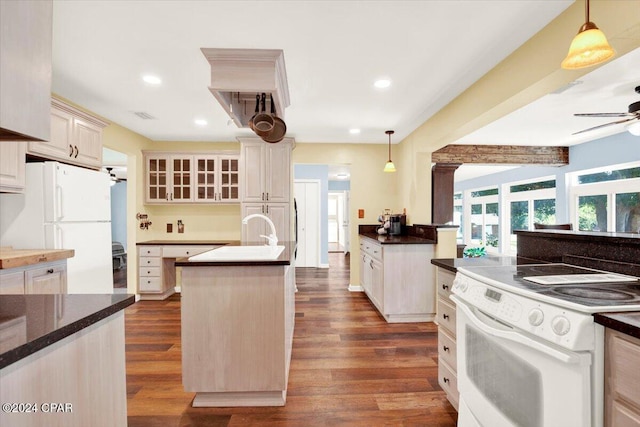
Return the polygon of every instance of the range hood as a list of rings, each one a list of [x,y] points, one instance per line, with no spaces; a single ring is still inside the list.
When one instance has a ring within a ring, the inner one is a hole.
[[[255,111],[256,101],[256,94],[267,93],[267,100],[272,96],[276,113],[280,118],[284,119],[286,109],[290,104],[287,78],[284,59],[284,54],[282,50],[263,49],[236,49],[200,48],[211,67],[211,84],[209,90],[238,127],[248,127],[248,123]],[[267,101],[266,111],[270,113],[270,105]]]

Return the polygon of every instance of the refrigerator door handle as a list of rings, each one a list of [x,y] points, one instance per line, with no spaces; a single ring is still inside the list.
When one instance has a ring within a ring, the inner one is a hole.
[[[64,216],[63,207],[63,190],[62,186],[58,185],[56,187],[56,199],[57,207],[56,205],[57,211],[57,220],[61,220]]]
[[[57,236],[58,238],[57,239],[58,243],[57,248],[61,248],[60,249],[64,248],[64,242],[63,231],[61,227],[57,226],[56,225]]]

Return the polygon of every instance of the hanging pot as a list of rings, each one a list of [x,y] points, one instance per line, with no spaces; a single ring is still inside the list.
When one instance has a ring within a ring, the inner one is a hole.
[[[253,129],[256,134],[261,137],[267,136],[273,130],[274,124],[274,120],[271,114],[265,112],[266,100],[266,94],[262,92],[261,99],[261,112],[257,114],[254,118],[253,123]]]
[[[253,131],[254,129],[254,120],[256,116],[259,112],[260,96],[258,93],[256,96],[256,101],[255,112],[253,116],[251,118],[248,123],[249,128]]]
[[[270,99],[271,103],[271,115],[274,119],[274,123],[273,130],[266,136],[261,138],[266,142],[271,143],[276,143],[282,141],[285,135],[287,130],[286,123],[280,118],[276,114],[275,106],[272,95]]]

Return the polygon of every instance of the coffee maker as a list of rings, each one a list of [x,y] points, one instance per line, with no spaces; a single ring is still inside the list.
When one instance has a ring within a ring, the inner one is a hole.
[[[406,226],[406,215],[396,214],[392,214],[389,218],[390,224],[389,235],[401,235],[404,226]]]

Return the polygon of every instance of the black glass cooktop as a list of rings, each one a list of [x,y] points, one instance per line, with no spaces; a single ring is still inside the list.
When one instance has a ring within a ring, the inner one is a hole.
[[[640,278],[629,281],[615,281],[615,277],[624,275],[616,275],[612,273],[607,277],[606,272],[579,267],[566,264],[540,264],[538,265],[525,265],[486,267],[469,267],[459,268],[473,274],[475,278],[490,284],[497,282],[502,285],[511,286],[529,292],[563,300],[590,307],[617,307],[640,306]],[[556,283],[536,283],[530,279],[539,276],[564,276],[567,275],[585,275],[585,282],[563,284],[561,279]],[[596,277],[601,274],[606,283],[590,283],[589,276]],[[625,280],[631,276],[624,276]]]

